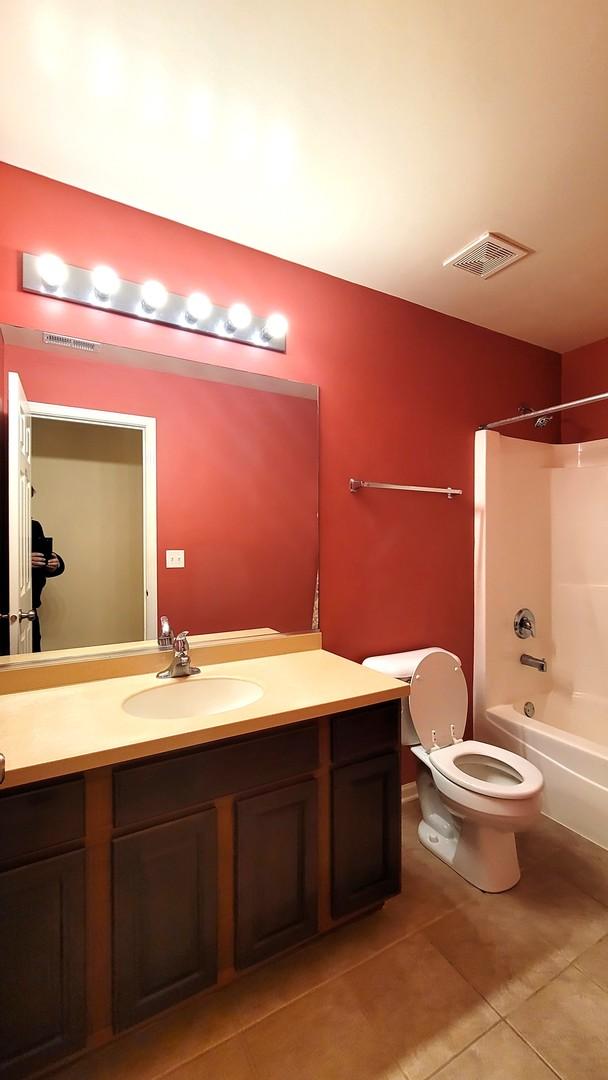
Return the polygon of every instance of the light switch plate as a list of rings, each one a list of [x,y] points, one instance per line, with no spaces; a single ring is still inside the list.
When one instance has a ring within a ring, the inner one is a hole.
[[[166,549],[166,568],[184,568],[185,564],[185,554],[184,550],[174,549]]]

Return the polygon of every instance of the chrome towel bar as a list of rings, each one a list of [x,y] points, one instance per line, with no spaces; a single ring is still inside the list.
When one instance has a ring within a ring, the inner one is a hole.
[[[349,490],[354,493],[364,488],[382,489],[439,494],[444,494],[450,499],[455,496],[462,494],[462,489],[447,487],[432,487],[373,482],[351,478],[349,482]]]

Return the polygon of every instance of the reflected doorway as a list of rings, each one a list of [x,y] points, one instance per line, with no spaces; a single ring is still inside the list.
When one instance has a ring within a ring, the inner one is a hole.
[[[154,418],[30,402],[25,403],[31,428],[31,500],[28,514],[23,514],[23,532],[31,531],[33,564],[47,565],[48,569],[31,568],[31,607],[37,614],[28,651],[54,651],[155,638],[156,632],[156,424]]]

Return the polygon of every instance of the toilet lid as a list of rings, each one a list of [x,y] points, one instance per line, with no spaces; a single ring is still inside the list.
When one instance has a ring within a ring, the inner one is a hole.
[[[436,746],[444,747],[452,744],[454,739],[462,738],[466,724],[468,701],[467,685],[461,668],[452,655],[446,652],[436,651],[424,657],[417,666],[410,685],[409,708],[414,726],[421,744],[427,751]]]
[[[458,786],[481,795],[510,799],[522,799],[536,794],[542,790],[543,778],[539,769],[521,756],[503,748],[473,740],[435,750],[429,757],[433,767]]]

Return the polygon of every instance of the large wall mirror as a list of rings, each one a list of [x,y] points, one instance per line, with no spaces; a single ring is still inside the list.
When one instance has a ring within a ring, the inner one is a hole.
[[[318,387],[99,343],[86,352],[68,341],[52,344],[41,331],[2,326],[6,427],[5,569],[2,600],[3,654],[41,653],[157,639],[160,615],[167,615],[175,632],[226,635],[242,630],[307,631],[318,626]]]

